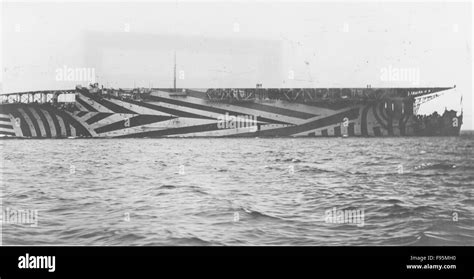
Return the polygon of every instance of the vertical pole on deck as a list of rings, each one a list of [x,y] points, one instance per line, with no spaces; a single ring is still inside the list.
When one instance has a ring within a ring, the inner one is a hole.
[[[174,88],[174,92],[176,92],[176,50],[174,53],[174,82],[173,80],[174,84],[173,82]]]

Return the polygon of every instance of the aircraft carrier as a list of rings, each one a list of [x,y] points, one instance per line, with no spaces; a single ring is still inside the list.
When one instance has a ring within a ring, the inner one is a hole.
[[[0,136],[4,138],[144,138],[167,137],[384,137],[407,136],[458,136],[462,123],[462,111],[445,110],[443,114],[418,115],[418,109],[424,103],[445,94],[453,94],[455,87],[415,88],[313,88],[264,88],[259,84],[254,88],[221,88],[201,89],[179,88],[147,88],[119,89],[105,88],[95,83],[86,87],[78,86],[74,89],[13,93],[0,95]]]

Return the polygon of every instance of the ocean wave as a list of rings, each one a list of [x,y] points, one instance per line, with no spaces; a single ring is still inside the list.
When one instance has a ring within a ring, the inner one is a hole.
[[[311,173],[335,173],[336,171],[324,169],[312,166],[300,166],[297,168],[295,168],[295,171],[301,172],[306,173],[304,172]]]
[[[288,162],[297,163],[302,162],[302,160],[295,158],[288,158],[282,159],[278,158],[274,160],[277,162]]]
[[[461,203],[467,204],[470,205],[474,205],[474,199],[464,199],[466,200],[462,200]]]
[[[245,212],[247,216],[251,217],[253,219],[266,219],[277,220],[281,220],[281,218],[273,216],[270,215],[256,210],[252,210],[248,208],[244,207],[241,207],[241,211]]]
[[[449,170],[457,168],[458,167],[454,164],[446,163],[424,163],[414,167],[414,169],[415,171],[420,170]]]
[[[171,245],[181,245],[185,246],[188,245],[195,246],[197,245],[202,246],[213,245],[213,242],[207,241],[201,238],[194,236],[190,237],[171,237],[167,238],[167,241],[169,241]]]
[[[375,201],[378,203],[393,203],[391,204],[403,203],[403,201],[399,199],[395,198],[388,198],[384,199],[380,199]]]
[[[206,195],[209,195],[209,193],[205,191],[202,187],[196,186],[187,186],[187,188],[190,192],[195,193]]]
[[[396,203],[389,206],[382,207],[382,208],[378,210],[378,212],[387,214],[388,215],[382,218],[385,218],[389,217],[400,218],[406,218],[412,216],[413,216],[413,210],[405,206]]]
[[[203,190],[203,188],[198,186],[192,185],[176,185],[164,184],[157,188],[160,190],[180,190],[189,192],[202,194],[207,195],[209,194],[207,192]],[[164,192],[160,192],[155,194],[155,196],[159,195],[163,195],[170,192],[171,191],[168,191]]]
[[[145,236],[133,233],[125,233],[127,234],[123,234],[119,235],[116,239],[113,240],[119,243],[133,243],[146,238]]]
[[[175,189],[178,187],[174,185],[170,185],[166,184],[165,185],[161,185],[161,186],[157,188],[159,189]]]
[[[420,238],[419,236],[418,240],[411,244],[409,245],[418,246],[423,246],[444,245],[462,245],[462,244],[451,237],[442,235],[428,231],[425,231],[420,233]]]

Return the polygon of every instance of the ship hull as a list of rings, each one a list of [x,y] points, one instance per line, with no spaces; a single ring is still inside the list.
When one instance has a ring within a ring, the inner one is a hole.
[[[82,137],[103,138],[205,137],[384,137],[407,136],[458,136],[462,122],[462,115],[451,114],[438,117],[434,120],[421,119],[413,113],[413,102],[405,100],[379,100],[357,103],[341,100],[337,102],[315,103],[299,103],[282,100],[254,100],[250,102],[221,102],[209,99],[204,91],[190,90],[184,95],[174,94],[169,90],[153,90],[145,100],[126,99],[109,95],[104,97],[85,92],[77,93],[74,108],[63,108],[47,103],[17,103],[0,105],[0,134],[4,137],[37,138],[78,138]]]

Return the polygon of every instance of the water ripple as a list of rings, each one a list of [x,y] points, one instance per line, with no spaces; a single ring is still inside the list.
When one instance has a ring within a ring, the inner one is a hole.
[[[326,245],[474,245],[474,212],[473,177],[474,163],[472,137],[449,138],[317,139],[312,138],[292,139],[156,139],[52,140],[2,140],[3,166],[3,189],[2,198],[4,210],[37,210],[37,227],[12,221],[13,215],[3,215],[3,244],[20,245]],[[359,212],[362,219],[345,219],[344,215]]]

